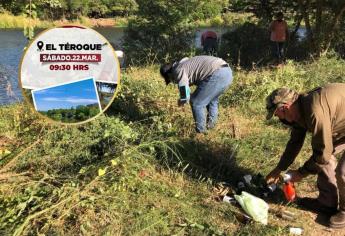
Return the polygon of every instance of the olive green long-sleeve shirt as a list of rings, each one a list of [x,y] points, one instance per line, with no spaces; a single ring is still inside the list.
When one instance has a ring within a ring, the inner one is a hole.
[[[278,167],[281,170],[285,170],[291,165],[302,148],[307,131],[311,132],[312,136],[312,155],[299,170],[303,174],[316,174],[321,170],[320,167],[327,164],[331,156],[334,151],[334,147],[342,143],[345,143],[345,84],[339,83],[331,83],[321,88],[317,88],[306,94],[301,94],[297,101],[298,102],[301,116],[297,123],[297,125],[292,128],[290,139],[280,160]]]

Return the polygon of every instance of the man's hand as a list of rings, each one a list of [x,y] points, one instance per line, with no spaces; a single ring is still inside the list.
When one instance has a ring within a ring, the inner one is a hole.
[[[266,176],[266,180],[267,184],[270,184],[275,183],[275,184],[279,181],[281,172],[281,170],[277,167],[275,168]]]
[[[300,182],[305,176],[301,174],[298,170],[290,170],[286,173],[291,176],[291,180],[289,181],[294,182]]]
[[[186,103],[186,102],[179,99],[178,98],[178,102],[177,103],[179,107],[181,107],[185,105]]]

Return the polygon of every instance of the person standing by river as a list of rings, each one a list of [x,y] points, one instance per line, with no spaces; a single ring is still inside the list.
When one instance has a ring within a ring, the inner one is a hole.
[[[272,43],[272,53],[275,55],[277,63],[280,64],[284,61],[284,56],[285,58],[284,51],[285,43],[289,36],[289,33],[287,24],[285,20],[283,20],[284,16],[282,12],[278,12],[276,15],[276,20],[272,21],[269,27],[270,35],[270,39]]]
[[[204,32],[203,32],[201,36],[201,44],[203,47],[203,51],[208,55],[215,55],[217,51],[218,43],[218,37],[215,31],[208,30]]]

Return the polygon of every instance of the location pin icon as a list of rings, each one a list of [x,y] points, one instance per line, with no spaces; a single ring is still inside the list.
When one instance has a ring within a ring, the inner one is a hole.
[[[37,46],[40,52],[41,50],[42,52],[42,49],[44,45],[45,44],[41,41],[39,41],[37,42]]]

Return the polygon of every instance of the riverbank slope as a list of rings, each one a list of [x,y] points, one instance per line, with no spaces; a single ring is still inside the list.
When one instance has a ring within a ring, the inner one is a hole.
[[[90,123],[77,127],[68,127],[51,125],[40,119],[22,104],[0,107],[0,156],[0,234],[29,235],[33,234],[82,235],[96,234],[103,235],[124,234],[129,235],[288,235],[288,226],[303,227],[305,235],[331,235],[324,226],[314,222],[316,215],[299,209],[295,204],[287,204],[281,194],[272,199],[267,199],[272,210],[281,207],[297,214],[297,220],[293,222],[283,220],[270,212],[268,226],[253,223],[243,224],[239,216],[240,208],[216,200],[220,193],[216,189],[217,183],[227,181],[233,189],[244,174],[267,174],[276,163],[288,139],[289,130],[275,120],[265,122],[265,108],[264,99],[274,88],[287,86],[303,92],[328,82],[345,82],[344,61],[333,57],[324,57],[314,62],[300,64],[290,61],[282,68],[266,68],[250,71],[235,71],[233,86],[221,97],[220,118],[217,127],[204,136],[195,136],[190,106],[180,107],[176,106],[177,92],[174,86],[166,87],[159,75],[157,65],[143,68],[128,68],[123,77],[121,92],[108,112]],[[299,196],[316,196],[315,177],[311,176],[296,186]],[[310,137],[307,137],[306,144],[292,168],[298,168],[310,155]]]
[[[11,14],[4,13],[0,15],[0,29],[24,28],[26,26],[31,25],[37,28],[46,28],[63,25],[70,24],[79,24],[84,25],[90,27],[127,27],[127,19],[118,17],[119,18],[101,18],[95,19],[82,16],[75,20],[71,21],[65,20],[49,21],[36,19],[34,20],[30,20],[22,15],[18,16],[11,15]]]

